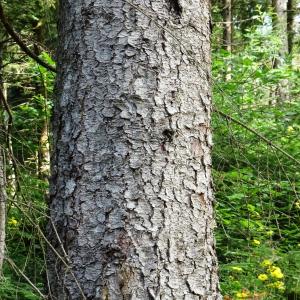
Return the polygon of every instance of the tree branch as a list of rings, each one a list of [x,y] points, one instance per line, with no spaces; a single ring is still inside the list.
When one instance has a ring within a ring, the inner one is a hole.
[[[242,122],[236,119],[229,115],[228,115],[221,111],[215,108],[213,110],[219,114],[221,116],[227,120],[233,122],[237,124],[256,135],[257,136],[267,144],[271,146],[273,148],[277,150],[283,154],[291,160],[295,162],[299,165],[300,165],[300,161],[288,153],[278,146],[274,144],[271,140],[268,139],[264,136],[252,128],[248,126]]]
[[[4,13],[2,4],[0,1],[0,20],[2,23],[7,32],[12,38],[26,54],[34,60],[39,64],[49,70],[56,73],[56,68],[48,64],[41,59],[31,51],[21,39],[20,37],[14,30],[9,23]]]
[[[21,269],[17,267],[13,260],[8,257],[5,257],[5,259],[16,273],[21,275],[29,284],[39,295],[42,299],[45,299],[48,298],[44,295],[42,293],[32,282],[22,271]]]

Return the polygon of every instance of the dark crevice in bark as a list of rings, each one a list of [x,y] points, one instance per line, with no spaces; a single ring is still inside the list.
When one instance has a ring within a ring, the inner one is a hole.
[[[173,140],[174,132],[173,130],[165,129],[162,134],[163,134],[164,138],[165,141],[168,142],[172,142]]]
[[[179,0],[168,0],[170,7],[171,11],[175,13],[177,16],[181,16],[182,14],[182,8],[179,2]]]

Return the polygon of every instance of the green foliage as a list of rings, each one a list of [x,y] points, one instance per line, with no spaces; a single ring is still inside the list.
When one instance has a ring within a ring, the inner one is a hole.
[[[8,201],[7,210],[6,255],[16,264],[12,266],[7,260],[4,265],[4,278],[0,282],[0,299],[6,300],[10,299],[31,300],[41,299],[38,294],[27,281],[28,278],[37,289],[44,290],[45,280],[45,242],[41,233],[47,221],[47,208],[45,200],[48,192],[47,171],[43,170],[43,166],[48,163],[43,155],[42,151],[47,152],[49,147],[48,142],[49,120],[51,115],[54,75],[21,53],[18,46],[10,42],[3,42],[1,62],[6,67],[1,70],[1,75],[6,83],[7,98],[13,118],[13,124],[6,150],[7,156],[7,189]],[[12,1],[4,3],[5,12],[15,29],[22,34],[22,38],[33,51],[49,64],[54,65],[50,52],[46,52],[47,47],[54,48],[56,40],[56,34],[54,18],[55,12],[53,1],[40,0],[38,1]],[[6,40],[5,34],[1,34],[1,39]],[[7,112],[4,112],[5,120],[7,120]]]
[[[0,290],[0,299],[11,300],[38,300],[41,298],[38,296],[33,293],[31,288],[26,284],[18,282],[16,278],[6,277],[1,281]]]
[[[57,1],[55,0],[11,0],[7,1],[3,1],[4,9],[9,21],[15,29],[18,32],[25,36],[26,36],[26,40],[34,41],[38,43],[43,43],[42,48],[49,47],[51,51],[55,49],[56,41],[56,10],[55,6]]]
[[[299,72],[291,62],[292,58],[288,56],[281,66],[274,69],[274,61],[279,58],[280,41],[274,30],[270,30],[268,22],[272,17],[265,12],[258,11],[255,19],[261,22],[244,30],[240,37],[245,43],[231,53],[218,48],[213,52],[214,96],[214,106],[245,124],[244,127],[215,114],[213,119],[214,139],[215,144],[213,153],[214,175],[217,202],[216,213],[218,228],[216,235],[221,278],[221,286],[225,299],[288,299],[300,299],[300,230],[300,204],[299,200],[300,182],[299,166],[292,160],[275,149],[245,127],[251,128],[300,161],[300,135]],[[278,100],[278,86],[284,79],[289,79],[289,100],[285,104]],[[263,267],[262,263],[268,259],[273,265]],[[278,271],[277,278],[272,275],[272,268]],[[214,34],[219,35],[218,28]]]

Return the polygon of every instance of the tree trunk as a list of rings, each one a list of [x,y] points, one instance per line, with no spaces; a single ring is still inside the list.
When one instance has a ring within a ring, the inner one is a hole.
[[[287,24],[288,42],[288,53],[290,54],[292,53],[294,37],[295,33],[294,28],[294,20],[296,8],[295,5],[294,0],[288,0],[287,7]]]
[[[288,0],[273,0],[273,4],[274,10],[276,14],[275,20],[275,24],[277,28],[279,35],[281,39],[280,55],[283,61],[288,53],[288,36],[287,23],[288,25],[287,18],[287,10]]]
[[[224,23],[223,30],[223,45],[224,49],[231,53],[232,49],[232,4],[231,0],[223,0],[223,25]]]
[[[6,233],[5,229],[6,221],[6,205],[7,199],[6,195],[5,172],[5,158],[4,153],[3,144],[1,144],[0,149],[0,280],[2,277],[2,269],[4,260],[5,248],[5,239]],[[2,126],[0,126],[0,130],[2,131],[3,130]]]
[[[284,64],[287,56],[289,52],[288,37],[288,27],[287,10],[288,0],[273,0],[273,5],[276,16],[274,19],[274,23],[275,23],[278,35],[281,39],[281,43],[279,51],[279,59],[276,58],[274,68],[278,68]],[[287,79],[282,79],[279,83],[277,88],[276,95],[276,102],[279,103],[286,102],[289,98],[289,83]]]
[[[232,22],[232,1],[230,0],[223,0],[223,48],[229,52],[230,54],[232,51],[232,31],[233,27]],[[231,69],[232,69],[230,64],[229,63],[226,71],[226,75],[225,79],[230,81],[231,77]]]
[[[55,103],[53,124],[54,136],[50,205],[51,218],[54,226],[48,225],[48,236],[54,249],[63,257],[64,251],[68,256],[69,268],[49,249],[48,268],[52,299],[134,299],[138,300],[163,299],[220,299],[213,235],[213,201],[211,177],[211,144],[210,117],[211,109],[209,0],[178,1],[174,0],[134,1],[135,8],[125,0],[106,1],[100,0],[67,1],[60,2],[57,96]]]
[[[3,272],[2,273],[4,258],[5,251],[6,221],[6,203],[7,201],[6,186],[5,158],[4,151],[6,147],[6,129],[4,123],[4,105],[3,100],[1,96],[5,97],[5,93],[3,93],[3,83],[2,68],[0,71],[0,87],[1,91],[0,100],[0,279],[2,278]],[[3,57],[4,45],[3,41],[0,45],[0,66],[4,65],[3,64]]]
[[[48,123],[48,120],[45,116],[45,120],[43,122],[43,126],[40,135],[39,139],[38,158],[38,175],[40,179],[42,179],[47,180],[47,179],[49,175],[49,164],[50,160],[49,145]]]

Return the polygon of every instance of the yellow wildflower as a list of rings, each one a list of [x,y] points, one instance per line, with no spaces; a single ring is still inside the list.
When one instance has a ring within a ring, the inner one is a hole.
[[[293,133],[294,132],[294,128],[292,126],[288,126],[287,129],[288,134],[289,133]]]
[[[258,240],[255,239],[252,241],[253,245],[257,246],[261,244],[262,243]]]
[[[265,274],[260,274],[258,277],[259,280],[264,281],[268,280],[268,276]]]
[[[296,201],[295,203],[295,207],[298,209],[300,209],[300,201]]]
[[[13,217],[9,219],[8,224],[13,226],[17,226],[18,225],[18,221]]]
[[[263,261],[262,260],[261,266],[266,267],[273,265],[271,264],[273,263],[269,260],[267,259]]]
[[[230,268],[232,269],[232,270],[237,272],[241,272],[244,270],[240,267],[234,266]]]
[[[270,230],[266,232],[267,236],[273,236],[274,232],[273,230]]]
[[[284,282],[280,281],[275,281],[277,282],[273,282],[275,283],[273,284],[275,288],[277,288],[279,290],[285,290],[285,287]]]
[[[276,281],[276,282],[268,284],[267,286],[271,288],[275,288],[279,290],[284,291],[285,289],[285,287],[284,282],[280,281]]]
[[[241,292],[237,292],[236,295],[237,298],[248,298],[250,296],[248,291],[243,291]]]
[[[280,268],[275,266],[274,266],[270,268],[269,271],[272,277],[280,279],[284,277],[284,276]]]

